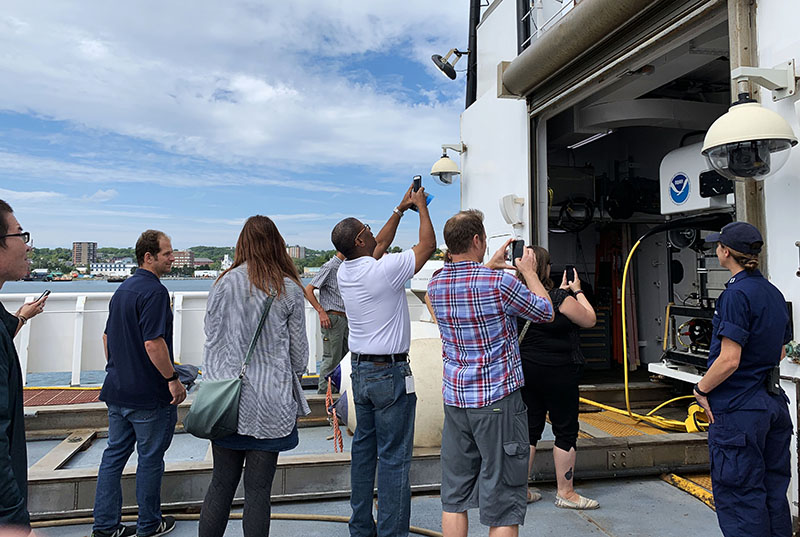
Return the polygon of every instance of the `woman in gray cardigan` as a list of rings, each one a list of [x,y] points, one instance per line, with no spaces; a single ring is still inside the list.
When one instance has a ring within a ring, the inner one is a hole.
[[[308,365],[308,343],[306,338],[303,290],[294,265],[285,248],[285,242],[271,219],[259,215],[248,218],[238,239],[233,266],[220,275],[209,294],[205,324],[206,342],[204,347],[203,378],[211,380],[232,378],[238,375],[269,294],[275,295],[252,359],[246,370],[241,391],[237,433],[213,441],[213,475],[203,504],[199,526],[199,537],[222,537],[225,531],[233,498],[244,467],[244,497],[243,529],[245,537],[268,535],[270,522],[270,494],[279,452],[292,449],[298,445],[297,417],[310,412],[299,380]]]

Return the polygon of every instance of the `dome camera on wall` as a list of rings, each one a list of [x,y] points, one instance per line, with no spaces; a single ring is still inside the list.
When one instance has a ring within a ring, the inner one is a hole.
[[[451,149],[461,153],[466,149],[462,143],[457,144],[446,144],[442,146],[443,153],[440,159],[433,165],[430,173],[434,177],[436,182],[442,185],[451,185],[457,175],[461,173],[457,165],[447,154],[447,150]]]
[[[735,180],[745,180],[749,179],[762,180],[778,171],[788,160],[791,148],[798,143],[789,123],[775,112],[762,107],[746,93],[742,93],[727,113],[716,120],[709,129],[703,144],[702,152],[711,167],[725,177]]]

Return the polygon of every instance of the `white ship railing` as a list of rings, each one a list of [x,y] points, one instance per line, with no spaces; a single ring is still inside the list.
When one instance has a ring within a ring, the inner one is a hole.
[[[50,294],[45,311],[29,321],[14,339],[21,365],[24,384],[29,373],[59,373],[70,372],[70,386],[81,386],[81,371],[96,371],[105,369],[105,359],[102,340],[108,314],[108,306],[113,292],[101,292],[91,293],[70,292]],[[205,339],[203,327],[208,292],[176,292],[170,292],[173,305],[174,320],[173,337],[173,351],[176,362],[200,366],[202,362],[202,351]],[[306,327],[309,344],[309,373],[314,374],[322,354],[322,340],[317,312],[306,302]],[[406,290],[412,322],[429,318],[420,294]],[[0,294],[0,303],[9,311],[13,313],[25,302],[33,301],[38,295],[28,294]]]
[[[522,23],[528,25],[529,29],[529,36],[525,41],[520,44],[520,50],[527,48],[531,43],[540,37],[545,32],[556,24],[563,16],[574,8],[576,0],[530,0],[528,11],[520,17]]]

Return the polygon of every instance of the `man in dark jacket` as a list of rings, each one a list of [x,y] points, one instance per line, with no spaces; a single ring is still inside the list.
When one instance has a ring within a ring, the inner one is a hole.
[[[0,528],[18,528],[26,531],[30,529],[30,521],[27,509],[27,457],[23,410],[23,390],[21,369],[13,342],[13,337],[30,318],[41,312],[47,297],[24,305],[14,316],[0,305]],[[8,204],[0,199],[0,289],[6,281],[19,280],[28,274],[30,263],[28,255],[31,249],[29,232],[24,232]]]

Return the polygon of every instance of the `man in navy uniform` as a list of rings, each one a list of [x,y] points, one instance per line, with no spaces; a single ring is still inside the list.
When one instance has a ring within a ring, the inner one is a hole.
[[[779,363],[785,355],[783,345],[792,338],[792,327],[785,300],[780,291],[763,277],[757,268],[763,241],[761,234],[754,226],[744,222],[734,222],[707,237],[706,242],[717,242],[716,253],[721,266],[729,270],[732,275],[717,302],[713,318],[713,332],[706,375],[694,386],[695,396],[712,423],[708,435],[713,492],[719,524],[725,537],[791,537],[792,523],[787,493],[791,477],[790,452],[792,424],[788,408],[788,399],[779,386]]]
[[[177,419],[177,406],[186,398],[186,392],[174,368],[172,345],[172,316],[169,293],[160,281],[160,277],[170,272],[174,257],[170,239],[161,231],[147,230],[138,239],[135,249],[139,269],[117,289],[110,302],[108,319],[103,339],[107,356],[106,378],[99,398],[107,404],[109,421],[108,442],[99,468],[94,509],[93,537],[123,537],[136,534],[140,537],[156,537],[170,532],[176,526],[174,517],[162,517],[160,496],[164,465],[164,454],[171,443]],[[135,446],[137,450],[136,495],[139,509],[137,528],[121,525],[122,494],[120,476]]]

